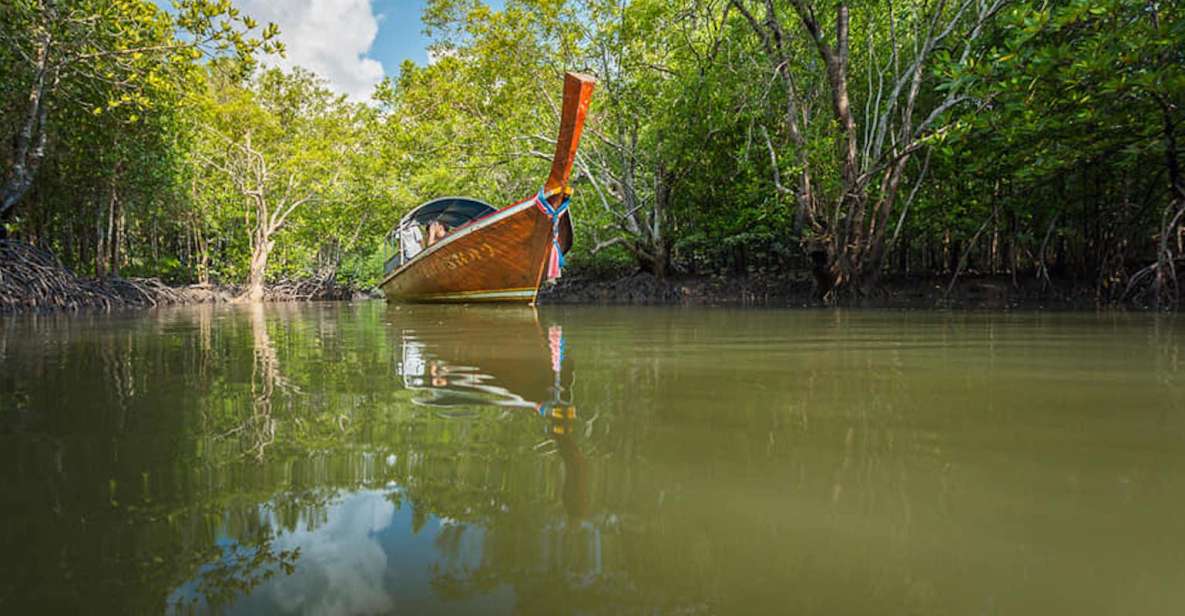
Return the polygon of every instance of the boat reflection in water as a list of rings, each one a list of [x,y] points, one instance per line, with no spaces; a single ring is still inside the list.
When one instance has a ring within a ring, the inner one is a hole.
[[[415,404],[436,408],[441,418],[463,419],[499,407],[536,413],[543,420],[547,438],[552,442],[564,465],[563,501],[566,510],[572,518],[584,518],[588,512],[588,474],[586,461],[579,448],[574,433],[577,414],[569,389],[573,380],[573,362],[568,356],[562,325],[544,325],[533,308],[513,307],[448,308],[405,306],[395,310],[397,322],[401,327],[401,358],[396,367],[406,388],[414,392],[412,400]]]

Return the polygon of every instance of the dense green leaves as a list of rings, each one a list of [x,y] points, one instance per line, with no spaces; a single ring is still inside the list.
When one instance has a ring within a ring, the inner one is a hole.
[[[478,0],[430,0],[421,17],[433,41],[428,66],[406,63],[362,105],[344,100],[308,71],[260,70],[257,54],[282,52],[275,25],[261,25],[226,0],[184,0],[169,14],[146,0],[56,2],[19,0],[0,9],[5,199],[5,229],[56,250],[71,265],[93,272],[165,275],[171,280],[240,282],[250,277],[254,257],[258,277],[341,276],[369,285],[379,276],[383,236],[404,210],[441,194],[466,194],[502,205],[532,194],[545,177],[556,131],[561,77],[566,69],[593,73],[599,81],[574,177],[575,265],[625,264],[659,274],[809,270],[811,252],[824,255],[834,283],[878,280],[883,273],[978,271],[1047,278],[1060,273],[1097,286],[1101,300],[1139,293],[1137,272],[1156,273],[1158,297],[1171,290],[1163,279],[1179,260],[1184,191],[1179,172],[1185,92],[1185,23],[1179,3],[1136,0],[825,2],[802,0],[507,0],[498,11]],[[839,82],[845,83],[844,113],[836,103]],[[271,247],[261,266],[258,247]]]

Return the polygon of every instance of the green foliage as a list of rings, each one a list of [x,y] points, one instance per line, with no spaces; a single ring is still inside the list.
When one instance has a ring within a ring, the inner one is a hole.
[[[183,161],[189,143],[190,97],[201,80],[202,57],[234,58],[236,70],[250,71],[256,52],[281,52],[272,24],[252,36],[258,25],[238,13],[229,1],[179,0],[174,16],[147,0],[47,2],[19,0],[0,7],[0,35],[5,51],[0,57],[5,89],[0,94],[0,128],[7,144],[0,211],[7,228],[57,250],[68,264],[102,274],[127,264],[134,270],[174,274],[186,213]]]
[[[283,52],[275,25],[261,25],[226,0],[182,0],[171,14],[144,0],[56,3],[16,0],[0,8],[0,129],[14,146],[5,156],[5,190],[33,179],[1,221],[9,232],[49,247],[75,268],[102,274],[157,275],[174,282],[246,280],[262,220],[274,245],[265,273],[271,278],[335,275],[361,285],[375,284],[381,274],[382,237],[409,208],[442,194],[464,194],[502,206],[531,195],[545,178],[557,128],[560,78],[566,69],[594,73],[599,80],[575,174],[573,267],[604,272],[640,267],[658,273],[807,269],[804,247],[833,236],[857,211],[820,207],[827,219],[806,217],[797,182],[809,165],[813,191],[828,203],[844,203],[843,129],[832,113],[831,81],[798,8],[812,9],[824,43],[834,42],[837,4],[805,1],[699,0],[508,0],[499,11],[478,0],[431,0],[421,16],[433,41],[429,65],[407,64],[377,88],[369,105],[347,101],[308,71],[261,70],[258,54]],[[1126,0],[1016,1],[984,14],[990,3],[850,3],[849,88],[864,179],[859,197],[874,205],[892,189],[881,181],[882,161],[903,160],[900,186],[884,221],[885,271],[948,272],[966,252],[969,269],[1015,272],[1053,267],[1116,289],[1171,236],[1172,158],[1179,155],[1185,98],[1185,23],[1179,3]],[[887,106],[894,78],[923,58],[913,107]],[[24,151],[19,146],[37,84],[44,83],[47,120],[34,126]],[[927,20],[934,14],[955,33],[926,52]],[[764,16],[772,5],[786,62],[778,65]],[[908,156],[894,158],[906,144],[892,131],[898,126],[918,127]],[[251,156],[267,161],[267,177],[252,177]],[[789,132],[791,116],[803,119],[801,140]],[[270,200],[261,216],[251,190]]]
[[[272,68],[245,82],[211,71],[207,93],[201,96],[202,113],[196,127],[199,139],[191,158],[194,181],[204,187],[201,197],[206,201],[207,224],[229,233],[239,255],[264,242],[272,243],[285,234],[277,246],[279,261],[268,261],[273,275],[292,277],[335,273],[343,251],[353,250],[364,231],[383,226],[382,205],[387,199],[382,169],[373,162],[378,152],[372,137],[376,112],[334,93],[316,76],[300,68],[288,74]],[[243,259],[229,260],[241,268]]]

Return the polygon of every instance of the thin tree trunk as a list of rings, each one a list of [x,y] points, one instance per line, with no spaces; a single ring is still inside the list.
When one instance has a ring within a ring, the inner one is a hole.
[[[1011,279],[1011,283],[1013,287],[1017,287],[1017,255],[1016,244],[1017,222],[1015,212],[1009,211],[1008,216],[1007,227],[1005,233],[1004,250],[1005,266]]]
[[[957,264],[955,265],[952,277],[944,293],[944,297],[948,297],[953,289],[960,275],[969,262],[974,251],[979,238],[987,227],[995,218],[995,213],[982,224],[973,236],[967,249],[962,255]]]
[[[208,241],[199,227],[195,231],[195,247],[197,252],[198,268],[197,266],[198,282],[201,284],[209,284],[209,250]]]
[[[108,211],[107,231],[105,236],[106,248],[103,258],[107,260],[106,272],[110,275],[118,277],[120,268],[119,259],[122,236],[123,215],[119,190],[119,184],[123,168],[122,162],[117,162],[113,168],[110,184],[110,193]]]
[[[247,299],[253,303],[261,302],[264,297],[264,289],[268,259],[274,243],[265,234],[259,233],[253,249],[248,279]]]
[[[125,218],[121,200],[115,194],[112,203],[112,220],[113,222],[112,233],[110,237],[110,260],[109,271],[112,276],[119,278],[122,258],[121,255],[121,248],[124,241],[124,234]]]
[[[93,259],[95,274],[96,278],[102,278],[106,277],[107,272],[106,268],[107,264],[108,250],[107,244],[109,234],[110,202],[108,202],[107,207],[100,206],[97,210],[97,215],[95,225],[95,248]]]
[[[15,140],[11,158],[11,166],[0,189],[0,217],[5,214],[20,201],[31,187],[37,171],[44,156],[46,141],[46,125],[48,106],[45,99],[46,90],[56,85],[57,77],[50,64],[50,57],[52,40],[47,29],[38,46],[36,54],[36,75],[27,98],[25,116]]]
[[[672,175],[667,169],[664,163],[659,162],[657,170],[657,184],[655,192],[655,202],[650,233],[653,245],[654,262],[654,275],[660,280],[665,279],[668,273],[670,264],[669,244],[665,234],[665,219],[671,195],[673,179]]]
[[[1174,263],[1175,259],[1170,246],[1170,238],[1177,235],[1177,230],[1185,213],[1185,183],[1177,153],[1176,132],[1171,106],[1161,100],[1162,107],[1163,133],[1165,144],[1165,162],[1168,172],[1171,193],[1171,201],[1165,212],[1164,218],[1168,222],[1162,226],[1158,243],[1156,277],[1156,305],[1160,308],[1162,301],[1174,306],[1179,300],[1177,285],[1177,276]]]
[[[909,266],[910,236],[907,229],[901,236],[898,246],[899,255],[898,270],[899,274],[909,274]]]

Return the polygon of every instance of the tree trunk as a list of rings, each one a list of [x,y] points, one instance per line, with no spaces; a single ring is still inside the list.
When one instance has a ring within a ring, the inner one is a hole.
[[[649,273],[660,279],[664,279],[670,273],[670,255],[669,246],[662,244],[644,246],[639,242],[624,244],[633,256],[639,269],[644,272]]]
[[[107,274],[108,250],[110,209],[110,202],[106,208],[100,206],[97,211],[95,231],[95,248],[93,259],[95,274],[96,278],[105,278]]]
[[[951,238],[948,243],[949,249],[947,254],[948,258],[946,267],[948,272],[956,272],[958,269],[958,265],[961,260],[962,254],[962,242],[958,239]]]
[[[247,300],[253,303],[262,302],[264,297],[264,288],[268,259],[274,243],[261,233],[259,239],[254,243],[248,279]]]
[[[1178,229],[1185,214],[1185,182],[1177,152],[1176,131],[1175,124],[1172,114],[1173,108],[1162,100],[1163,137],[1165,144],[1165,160],[1170,186],[1170,205],[1166,208],[1164,217],[1168,222],[1162,225],[1158,240],[1156,279],[1156,304],[1159,308],[1163,302],[1173,306],[1180,301],[1177,285],[1177,275],[1170,245],[1170,238],[1179,234]]]
[[[815,290],[817,298],[821,301],[826,301],[836,285],[839,278],[834,256],[830,251],[830,245],[816,245],[810,249],[809,253],[812,263],[812,273],[815,279]]]
[[[342,259],[342,246],[335,235],[323,242],[319,248],[316,259],[316,266],[314,275],[316,279],[326,282],[334,282]]]
[[[11,153],[11,168],[5,175],[4,182],[0,189],[0,216],[4,215],[23,198],[32,185],[46,148],[46,126],[48,107],[46,100],[47,89],[51,89],[57,85],[57,77],[50,64],[51,40],[47,30],[36,50],[36,75],[28,94],[24,118],[14,141],[14,147]]]
[[[660,280],[665,280],[670,271],[670,259],[669,248],[665,242],[660,241],[655,247],[655,255],[653,273]]]
[[[120,200],[117,193],[113,190],[110,204],[107,241],[108,245],[108,253],[107,257],[109,260],[107,270],[110,276],[118,277],[120,273],[120,251],[123,238],[123,213]]]
[[[902,235],[898,247],[898,273],[904,275],[909,274],[909,267],[910,237],[907,229]]]
[[[198,283],[204,285],[209,283],[209,249],[208,242],[199,223],[193,223],[194,231],[194,249],[196,253],[196,258],[197,264],[196,269]]]

